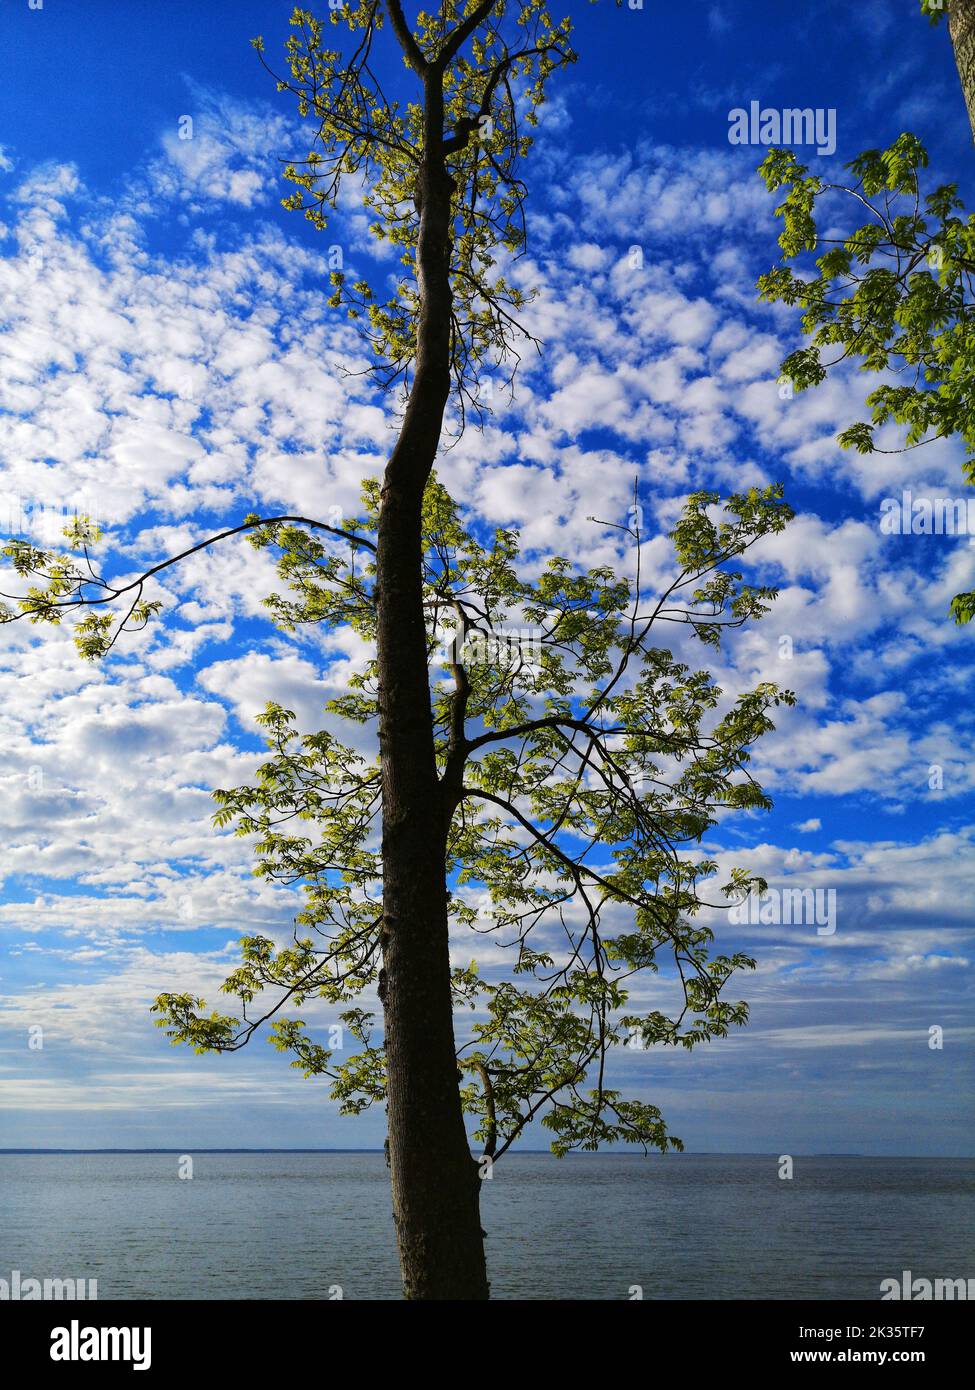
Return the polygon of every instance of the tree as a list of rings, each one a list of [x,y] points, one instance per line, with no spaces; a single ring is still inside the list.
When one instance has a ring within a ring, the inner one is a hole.
[[[924,191],[921,181],[929,156],[917,137],[905,132],[887,150],[868,149],[847,165],[852,177],[848,184],[835,184],[809,172],[790,150],[772,149],[759,169],[770,191],[786,190],[776,213],[784,223],[779,239],[783,262],[758,280],[761,299],[800,306],[808,343],[785,357],[781,370],[798,391],[820,384],[839,363],[857,358],[862,372],[894,374],[896,382],[883,381],[866,396],[872,419],[853,424],[838,436],[841,446],[865,453],[902,452],[956,434],[966,447],[965,478],[975,483],[975,217],[966,213],[953,182]],[[886,449],[877,444],[876,428],[891,422],[907,426],[903,448]],[[819,228],[825,216],[827,227],[843,226],[844,202],[867,220],[843,235],[824,237]],[[956,595],[950,607],[958,623],[968,623],[975,614],[975,591]]]
[[[165,994],[156,1005],[172,1038],[203,1050],[235,1051],[264,1023],[305,1072],[330,1076],[334,1093],[349,1111],[385,1101],[393,1206],[406,1297],[482,1299],[489,1294],[478,1203],[483,1161],[470,1151],[464,1112],[487,1159],[497,1159],[537,1115],[553,1131],[556,1152],[620,1139],[660,1148],[673,1144],[655,1107],[622,1097],[604,1082],[609,1049],[622,1041],[692,1046],[745,1021],[746,1007],[720,998],[729,976],[753,963],[743,955],[709,957],[710,930],[693,923],[714,865],[691,851],[725,810],[768,805],[747,767],[751,743],[771,726],[770,707],[793,696],[764,684],[725,708],[713,681],[652,644],[662,623],[683,624],[707,644],[763,611],[775,591],[746,584],[732,563],[790,516],[777,488],[720,499],[697,493],[673,533],[679,567],[671,585],[653,601],[644,594],[638,509],[627,527],[637,564],[632,582],[601,569],[582,575],[557,558],[534,584],[518,577],[516,535],[473,536],[432,474],[451,396],[459,418],[483,411],[479,375],[485,362],[516,370],[523,294],[500,268],[525,245],[524,186],[517,172],[550,73],[573,61],[568,20],[554,22],[542,0],[447,0],[410,28],[398,0],[360,0],[330,14],[352,52],[325,47],[327,24],[296,10],[284,87],[315,126],[313,150],[286,170],[297,190],[286,202],[323,227],[345,176],[361,179],[375,234],[401,248],[405,271],[394,295],[380,301],[368,283],[333,276],[333,296],[364,328],[380,381],[402,385],[406,404],[381,486],[366,487],[363,516],[339,525],[296,516],[252,517],[126,580],[113,580],[91,559],[97,533],[78,517],[59,552],[12,540],[4,552],[29,586],[5,620],[76,621],[79,650],[93,660],[159,612],[153,578],[192,552],[241,534],[274,551],[294,598],[274,598],[270,612],[284,626],[346,623],[375,645],[375,659],[331,713],[377,727],[379,758],[370,763],[325,732],[299,737],[290,712],[273,704],[264,717],[271,752],[256,785],[218,792],[218,821],[258,835],[258,872],[304,887],[305,901],[290,948],[250,936],[224,990],[240,1001],[240,1016],[211,1013],[194,996]],[[374,984],[384,1013],[381,1041],[366,1009],[344,1007],[342,1019],[362,1050],[339,1064],[284,1008],[319,999],[345,1006]],[[490,902],[491,928],[511,953],[514,979],[495,981],[449,962],[450,923],[478,928],[470,892]],[[670,951],[683,1001],[675,1016],[628,1014],[626,980],[657,966],[660,952]],[[373,51],[393,34],[418,100],[388,97],[373,67]],[[482,1016],[458,1049],[453,1009],[479,1005]],[[725,887],[731,898],[763,884],[737,869]],[[273,998],[254,1019],[247,1009],[267,989]]]
[[[939,24],[947,13],[949,34],[972,131],[975,139],[975,0],[921,0],[921,10],[929,19],[932,24]]]

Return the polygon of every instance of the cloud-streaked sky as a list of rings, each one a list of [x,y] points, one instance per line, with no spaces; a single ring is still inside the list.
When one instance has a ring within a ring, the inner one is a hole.
[[[866,459],[839,451],[834,434],[862,414],[865,378],[840,373],[812,395],[782,400],[777,364],[799,341],[791,312],[756,304],[754,281],[776,256],[773,204],[754,171],[764,151],[728,143],[729,110],[741,106],[836,108],[839,149],[829,169],[911,127],[930,145],[933,170],[975,201],[975,163],[946,35],[918,18],[914,0],[646,5],[642,11],[577,5],[580,64],[556,81],[530,164],[530,247],[516,274],[540,291],[528,317],[545,350],[524,362],[515,398],[443,456],[438,474],[473,520],[520,527],[528,565],[553,553],[628,568],[618,533],[586,518],[625,522],[635,477],[651,526],[665,531],[689,489],[783,481],[798,519],[759,551],[759,574],[782,589],[772,615],[734,639],[712,664],[728,692],[771,678],[800,696],[756,754],[757,773],[777,803],[772,813],[725,819],[706,842],[719,864],[743,863],[776,885],[836,889],[838,930],[826,938],[806,926],[721,926],[720,947],[749,949],[760,968],[742,983],[753,1013],[747,1030],[692,1053],[620,1053],[616,1079],[656,1105],[690,1149],[970,1154],[975,840],[971,633],[948,622],[950,595],[975,583],[975,555],[966,537],[881,535],[879,501],[902,490],[959,496],[961,452],[954,444]],[[392,406],[360,375],[361,345],[326,300],[329,246],[340,245],[348,269],[384,273],[351,194],[325,234],[280,209],[279,157],[303,152],[306,135],[247,44],[259,32],[273,61],[286,35],[290,6],[272,0],[136,3],[7,0],[0,20],[0,520],[4,532],[42,534],[53,513],[89,510],[105,525],[116,565],[139,568],[257,510],[355,511],[361,478],[380,472],[393,436]],[[5,627],[0,648],[0,824],[0,1146],[379,1145],[382,1114],[349,1120],[262,1041],[231,1057],[200,1059],[170,1048],[147,1012],[159,990],[185,988],[212,998],[244,931],[289,935],[294,899],[252,876],[249,845],[212,827],[210,788],[246,782],[261,759],[254,716],[270,697],[295,710],[307,731],[365,657],[360,641],[344,631],[286,638],[265,621],[260,601],[276,584],[266,556],[231,542],[166,573],[167,618],[94,667],[80,661],[65,630]],[[650,562],[665,571],[666,545],[652,543]],[[34,1025],[44,1027],[43,1051],[26,1046]]]

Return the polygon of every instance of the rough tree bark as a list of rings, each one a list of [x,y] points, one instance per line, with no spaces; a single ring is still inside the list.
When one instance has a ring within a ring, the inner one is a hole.
[[[415,194],[420,219],[417,261],[420,302],[414,379],[401,430],[385,472],[377,541],[379,729],[383,783],[383,970],[379,988],[384,1009],[388,1088],[389,1155],[394,1210],[405,1296],[409,1299],[486,1299],[488,1286],[479,1209],[479,1173],[469,1149],[459,1095],[450,982],[445,851],[449,811],[436,769],[421,580],[421,510],[424,488],[434,464],[450,389],[452,184],[444,160],[442,74],[435,68],[423,70],[426,114],[425,157]]]
[[[972,133],[975,140],[975,0],[951,0],[948,9],[948,26],[961,85],[968,112]]]

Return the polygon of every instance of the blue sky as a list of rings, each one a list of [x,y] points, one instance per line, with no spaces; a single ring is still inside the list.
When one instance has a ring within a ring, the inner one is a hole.
[[[658,1105],[690,1149],[970,1154],[972,912],[975,884],[970,635],[946,621],[950,595],[972,585],[975,563],[966,537],[882,537],[879,502],[900,492],[959,495],[961,453],[953,444],[871,460],[841,453],[834,433],[861,415],[864,379],[841,373],[811,397],[780,399],[777,364],[799,341],[791,315],[755,304],[754,281],[776,255],[772,203],[754,172],[763,150],[728,144],[729,111],[746,106],[835,108],[839,146],[831,167],[910,128],[928,143],[935,171],[975,199],[971,142],[946,36],[917,17],[914,2],[665,5],[649,0],[643,11],[577,5],[580,65],[555,82],[532,162],[528,282],[540,288],[531,319],[546,348],[483,434],[468,432],[439,470],[473,521],[520,526],[531,564],[551,553],[624,565],[617,538],[586,519],[625,515],[634,476],[655,529],[666,529],[688,490],[783,480],[798,520],[760,552],[760,573],[782,589],[773,615],[732,642],[714,664],[729,692],[774,678],[801,697],[756,755],[774,812],[724,821],[707,841],[721,864],[744,863],[776,884],[836,890],[838,930],[827,938],[804,926],[723,927],[721,941],[757,955],[748,1030],[694,1054],[628,1053],[615,1060],[619,1084]],[[7,57],[0,99],[0,495],[7,531],[24,533],[84,500],[110,531],[113,562],[123,569],[160,557],[255,509],[353,510],[361,477],[379,472],[391,439],[389,403],[341,370],[360,349],[324,301],[327,247],[341,245],[348,266],[377,270],[352,196],[324,235],[279,208],[278,156],[303,151],[303,133],[247,42],[262,33],[272,62],[286,35],[289,4],[168,3],[49,0],[38,11],[17,0],[0,13],[0,46]],[[259,1041],[232,1058],[200,1059],[169,1048],[146,1011],[160,989],[191,988],[211,997],[244,930],[287,935],[294,903],[251,878],[248,844],[211,829],[209,788],[247,781],[259,758],[253,716],[270,697],[293,707],[308,730],[365,654],[348,633],[284,639],[260,615],[275,578],[262,555],[230,545],[165,579],[166,620],[95,668],[79,661],[66,633],[7,627],[0,650],[3,858],[0,864],[0,1145],[378,1145],[382,1115],[340,1120],[325,1094]],[[622,270],[631,246],[644,252],[639,276]],[[34,1026],[44,1028],[44,1049],[26,1047]],[[944,1048],[928,1047],[930,1027],[944,1028]]]

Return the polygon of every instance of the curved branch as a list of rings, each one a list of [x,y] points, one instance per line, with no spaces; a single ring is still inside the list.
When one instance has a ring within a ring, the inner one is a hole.
[[[325,531],[375,553],[376,546],[364,537],[305,517],[283,515],[247,521],[208,538],[154,565],[129,582],[116,587],[100,576],[93,575],[90,579],[80,579],[83,584],[97,584],[106,592],[103,597],[76,597],[61,602],[53,600],[45,606],[45,610],[68,609],[75,607],[92,607],[105,605],[136,589],[139,595],[148,580],[166,569],[224,539],[264,526],[290,523]],[[27,609],[17,613],[0,613],[0,625],[35,616],[37,610]],[[2,595],[13,599],[17,595]]]
[[[385,0],[386,8],[393,30],[411,68],[422,78],[428,70],[430,65],[420,49],[407,23],[399,0]]]
[[[435,66],[443,69],[457,53],[466,40],[490,14],[496,5],[496,0],[481,0],[480,4],[474,9],[468,17],[456,26],[447,37],[445,44],[435,61]],[[395,4],[399,9],[398,0],[386,0],[391,4]]]

